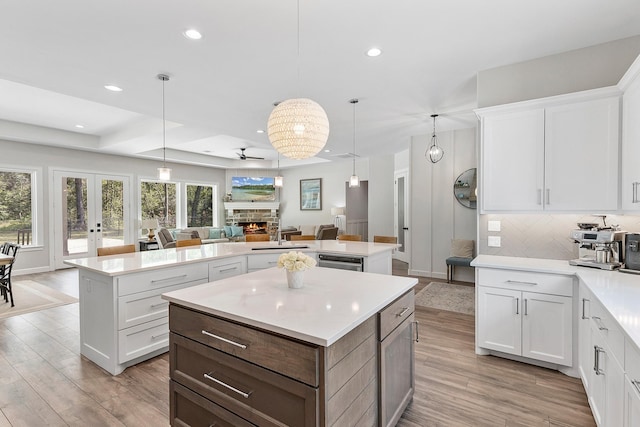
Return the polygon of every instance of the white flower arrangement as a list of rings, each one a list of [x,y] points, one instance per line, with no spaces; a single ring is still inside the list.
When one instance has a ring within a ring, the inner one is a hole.
[[[290,251],[290,252],[281,254],[278,259],[277,266],[280,268],[284,268],[291,272],[303,271],[310,268],[314,267],[316,264],[315,258],[308,256],[301,252]]]

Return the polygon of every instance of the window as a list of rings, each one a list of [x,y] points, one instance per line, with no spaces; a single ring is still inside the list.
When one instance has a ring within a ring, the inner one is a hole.
[[[214,200],[216,199],[214,186],[208,185],[204,185],[186,184],[186,201],[187,223],[187,227],[198,227],[217,226],[217,214],[214,218]]]
[[[15,243],[25,246],[34,245],[34,236],[35,232],[33,224],[35,213],[35,203],[34,194],[35,172],[31,171],[6,170],[0,170],[0,241]]]
[[[175,183],[171,183],[148,181],[141,181],[141,219],[157,218],[161,227],[170,228],[176,228],[176,221],[177,203],[176,194],[177,186]]]

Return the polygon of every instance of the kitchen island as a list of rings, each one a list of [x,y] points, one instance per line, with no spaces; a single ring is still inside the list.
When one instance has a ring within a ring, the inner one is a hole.
[[[220,425],[297,425],[304,426],[363,425],[394,425],[413,395],[413,339],[418,333],[413,321],[415,278],[409,278],[322,268],[315,268],[305,272],[304,288],[288,289],[284,270],[272,269],[170,292],[162,296],[170,302],[171,425],[211,424]]]
[[[391,274],[391,253],[398,245],[361,242],[312,241],[303,245],[289,242],[280,246],[276,242],[232,243],[222,243],[188,247],[68,260],[64,262],[79,269],[79,289],[81,354],[112,374],[117,375],[127,367],[165,352],[169,349],[168,303],[162,299],[160,294],[275,266],[278,255],[289,250],[301,250],[314,257],[321,253],[363,257],[365,272],[369,269],[381,273]]]

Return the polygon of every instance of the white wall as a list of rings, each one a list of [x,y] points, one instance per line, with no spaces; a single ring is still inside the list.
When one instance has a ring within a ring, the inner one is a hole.
[[[21,250],[15,264],[16,274],[53,270],[51,262],[53,248],[50,239],[53,217],[52,198],[48,190],[53,187],[50,178],[53,170],[73,170],[91,173],[127,175],[131,176],[131,215],[139,215],[139,194],[137,182],[141,178],[155,179],[159,162],[155,161],[100,154],[91,152],[44,146],[26,143],[5,141],[0,140],[0,165],[16,168],[42,168],[42,179],[43,205],[39,206],[43,221],[43,243],[41,247]],[[224,170],[218,169],[167,163],[172,169],[172,180],[199,183],[217,184],[219,193],[218,202],[221,201],[225,177]],[[223,225],[224,215],[222,203],[218,205],[218,223]],[[133,226],[137,227],[137,221],[133,221]],[[132,232],[137,236],[137,228]]]
[[[369,189],[369,203],[368,241],[373,241],[373,235],[394,236],[394,155],[380,156],[371,158],[369,164],[370,171],[374,171],[376,173],[371,173],[368,181]]]
[[[453,238],[476,240],[477,211],[462,206],[454,198],[453,185],[458,175],[468,169],[476,167],[476,128],[438,133],[438,142],[446,154],[440,162],[433,164],[423,156],[430,142],[430,135],[413,136],[409,150],[411,166],[410,170],[411,220],[409,227],[411,235],[411,251],[410,274],[441,279],[446,279],[446,267],[445,260],[450,254],[450,245]],[[457,268],[455,280],[474,282],[473,269]]]

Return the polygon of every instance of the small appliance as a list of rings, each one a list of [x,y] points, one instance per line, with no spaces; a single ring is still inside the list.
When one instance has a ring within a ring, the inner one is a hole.
[[[640,274],[640,233],[628,233],[625,237],[625,267],[620,269],[621,272],[630,273]]]
[[[579,258],[574,260],[569,261],[569,265],[582,266],[596,268],[607,270],[612,270],[620,268],[624,260],[624,248],[623,241],[626,233],[623,231],[617,231],[610,227],[605,227],[601,228],[595,227],[590,229],[579,229],[570,231],[570,237],[578,246]]]

